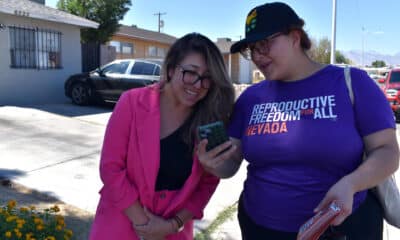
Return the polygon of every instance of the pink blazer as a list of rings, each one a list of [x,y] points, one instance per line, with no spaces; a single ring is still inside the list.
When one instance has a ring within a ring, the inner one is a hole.
[[[128,207],[138,199],[141,204],[157,215],[168,218],[176,214],[180,210],[185,208],[193,213],[194,217],[198,219],[202,218],[205,207],[219,183],[219,179],[205,172],[195,155],[193,159],[192,173],[180,191],[167,191],[155,192],[155,185],[159,167],[160,155],[160,116],[159,85],[130,90],[122,95],[111,116],[105,134],[100,165],[100,175],[104,185],[100,191],[101,196],[94,221],[91,230],[90,239],[97,240],[109,240],[113,239],[126,240],[138,239],[130,221],[122,211]],[[168,236],[167,240],[184,240],[193,239],[193,221],[189,221],[182,232]]]

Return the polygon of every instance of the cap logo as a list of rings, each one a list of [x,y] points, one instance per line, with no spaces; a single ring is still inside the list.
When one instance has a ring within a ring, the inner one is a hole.
[[[252,30],[256,27],[256,22],[257,12],[255,8],[247,17],[246,22],[246,32],[248,32]]]

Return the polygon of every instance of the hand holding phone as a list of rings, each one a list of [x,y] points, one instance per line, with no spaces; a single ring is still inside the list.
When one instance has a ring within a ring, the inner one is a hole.
[[[225,130],[224,125],[222,121],[219,121],[205,125],[199,126],[198,129],[198,134],[199,140],[207,139],[208,141],[206,148],[206,152],[225,142],[229,140],[229,138]]]

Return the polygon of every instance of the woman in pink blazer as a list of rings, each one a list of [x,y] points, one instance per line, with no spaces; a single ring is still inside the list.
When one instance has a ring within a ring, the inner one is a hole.
[[[163,70],[163,79],[160,84],[128,91],[123,94],[115,107],[107,127],[101,156],[100,173],[104,185],[100,192],[101,196],[91,231],[90,240],[127,240],[144,239],[148,240],[169,239],[184,240],[193,239],[193,220],[202,218],[204,208],[218,185],[219,179],[205,172],[199,163],[194,149],[197,126],[221,119],[226,123],[231,113],[234,101],[234,90],[227,74],[222,56],[215,44],[203,35],[192,33],[177,40],[171,47],[165,59]]]

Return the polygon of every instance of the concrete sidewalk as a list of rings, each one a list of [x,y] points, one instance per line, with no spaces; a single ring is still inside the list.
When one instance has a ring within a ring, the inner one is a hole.
[[[100,109],[91,107],[80,107],[67,104],[61,105],[37,106],[33,108],[26,108],[6,106],[0,108],[0,177],[6,177],[15,182],[55,197],[66,203],[76,206],[80,209],[95,213],[99,197],[98,192],[102,185],[99,175],[99,164],[100,154],[105,128],[113,108]],[[233,179],[222,181],[206,210],[204,219],[195,223],[196,228],[205,228],[217,215],[222,210],[237,201],[245,175],[245,169],[243,168]],[[240,233],[236,221],[229,221],[224,224],[225,228],[217,232],[218,236],[225,235],[224,239],[240,239]],[[80,112],[83,114],[70,114],[70,112]]]
[[[39,191],[44,192],[81,209],[94,213],[99,199],[98,192],[102,185],[99,175],[99,157],[105,129],[112,108],[80,107],[67,104],[39,106],[33,108],[26,108],[6,106],[0,108],[0,176],[9,178],[18,183]],[[238,174],[229,180],[222,180],[205,211],[204,219],[196,222],[195,227],[201,229],[207,226],[217,215],[222,210],[236,202],[240,193],[247,172],[243,165]],[[233,240],[240,239],[240,231],[235,215],[232,220],[225,222],[214,235],[215,239],[229,239]],[[392,228],[386,233],[390,237],[384,239],[396,240],[400,239],[400,231]],[[68,114],[72,112],[76,114]]]

